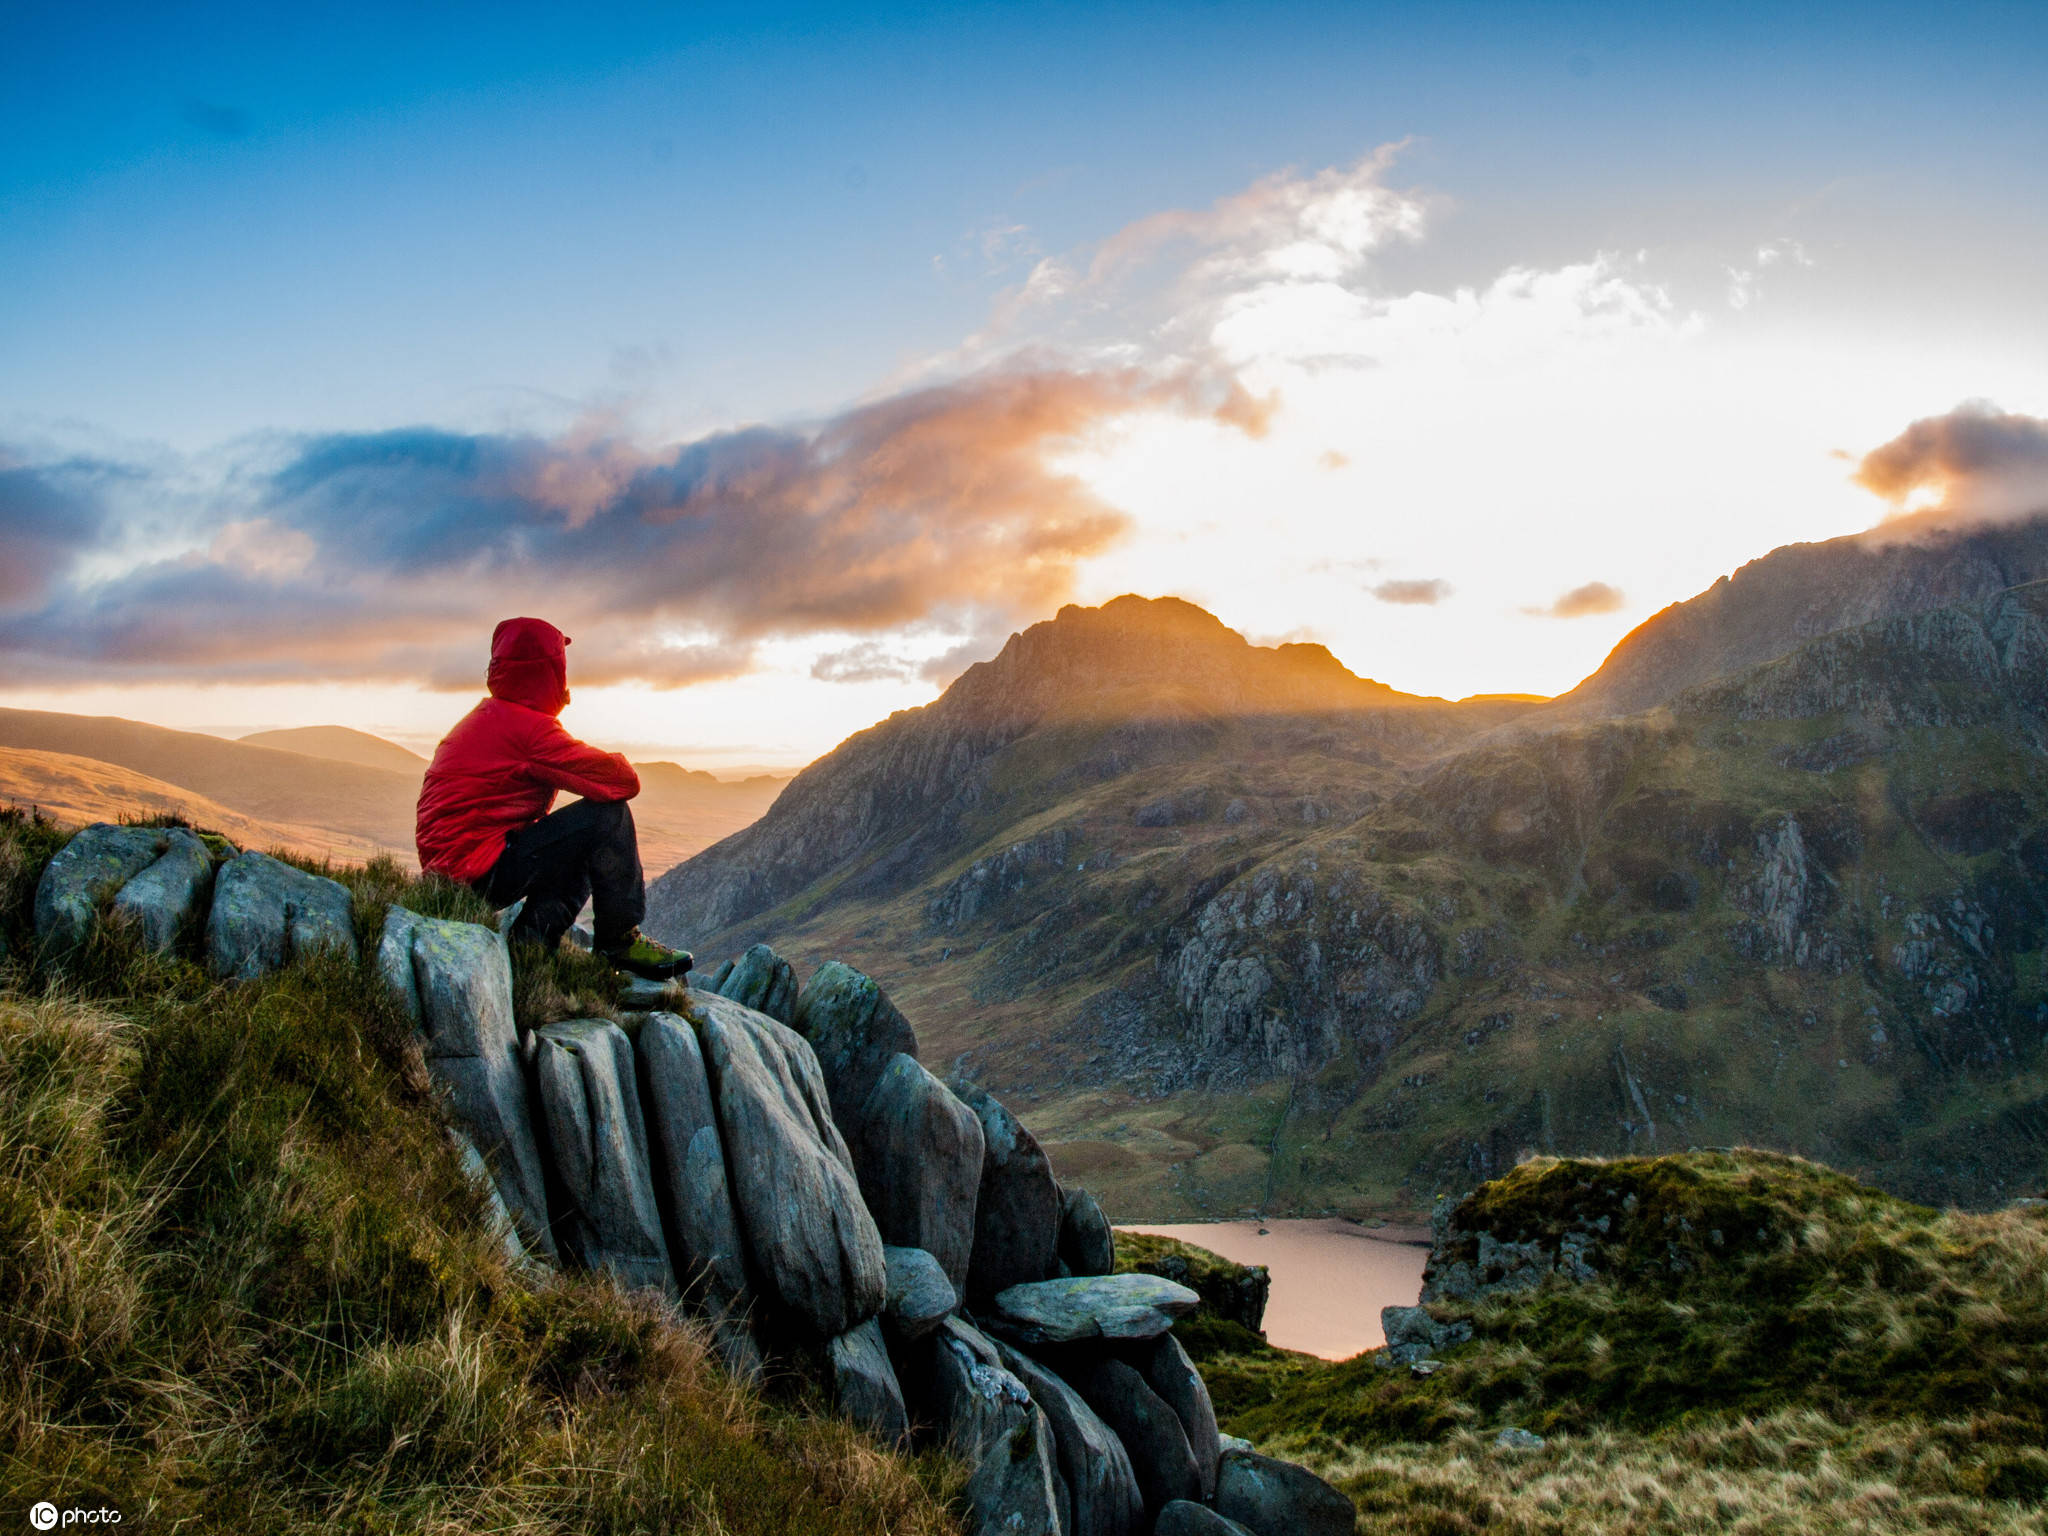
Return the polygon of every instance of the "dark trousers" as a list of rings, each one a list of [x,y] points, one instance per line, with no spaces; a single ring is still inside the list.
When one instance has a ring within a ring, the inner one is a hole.
[[[524,896],[526,903],[510,934],[514,940],[536,942],[551,950],[568,930],[587,899],[595,904],[594,941],[599,952],[623,941],[645,916],[645,886],[634,821],[627,802],[580,800],[512,833],[497,863],[475,887],[500,910]]]

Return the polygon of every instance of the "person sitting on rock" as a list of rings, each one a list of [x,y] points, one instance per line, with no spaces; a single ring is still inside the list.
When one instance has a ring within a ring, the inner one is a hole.
[[[589,746],[571,736],[556,718],[571,700],[566,680],[566,636],[546,621],[524,617],[504,620],[493,633],[486,697],[441,740],[427,769],[417,807],[416,840],[423,869],[472,886],[500,910],[525,899],[509,937],[555,949],[588,899],[594,906],[594,949],[616,968],[648,979],[668,980],[689,970],[693,957],[642,936],[646,886],[629,802],[642,786],[627,758]],[[558,790],[583,797],[559,810],[550,810]]]

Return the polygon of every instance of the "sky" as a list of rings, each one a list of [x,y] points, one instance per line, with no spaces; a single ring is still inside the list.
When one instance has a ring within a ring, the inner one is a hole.
[[[1780,544],[1858,532],[1895,515],[2008,516],[2048,506],[2048,8],[2012,6],[1202,5],[1157,6],[5,7],[0,18],[0,705],[104,713],[226,733],[331,721],[427,748],[478,692],[491,625],[513,612],[551,617],[573,636],[571,729],[607,745],[726,772],[801,764],[893,710],[919,704],[1022,626],[1126,592],[1187,597],[1256,641],[1319,640],[1357,673],[1424,694],[1565,691],[1643,619]]]

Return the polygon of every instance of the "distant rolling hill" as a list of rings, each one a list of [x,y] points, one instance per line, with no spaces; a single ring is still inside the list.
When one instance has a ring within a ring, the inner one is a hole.
[[[285,849],[316,858],[361,861],[386,850],[374,843],[329,829],[254,819],[206,797],[161,780],[96,759],[51,752],[0,748],[0,802],[36,807],[55,821],[76,825],[141,816],[176,814],[193,824],[223,833],[240,847],[264,850]]]
[[[58,786],[70,806],[97,805],[93,817],[114,818],[129,793],[153,811],[172,808],[158,803],[167,792],[193,797],[258,830],[256,846],[286,846],[320,855],[363,857],[382,850],[415,868],[414,816],[425,760],[382,738],[334,726],[259,733],[240,742],[115,718],[0,709],[0,745],[14,754],[0,765],[0,801],[43,805],[55,815]],[[634,806],[645,866],[656,874],[762,815],[786,781],[766,775],[731,783],[670,763],[639,764],[644,789]],[[106,765],[106,780],[95,792],[83,763]],[[54,755],[69,760],[63,768],[40,760]],[[259,829],[272,829],[277,836],[265,842]]]
[[[314,726],[257,732],[237,738],[245,745],[272,748],[419,777],[427,767],[427,759],[403,747],[372,734],[337,726]]]
[[[1580,720],[1523,704],[1460,708],[1376,690],[1325,656],[1251,648],[1199,609],[1129,600],[1036,625],[934,702],[858,734],[797,778],[766,817],[656,882],[648,926],[712,956],[767,938],[803,966],[838,955],[874,973],[915,1021],[929,1054],[1020,1102],[1061,1168],[1129,1219],[1273,1211],[1417,1209],[1540,1151],[1605,1154],[1749,1142],[1813,1154],[1921,1199],[1989,1203],[2038,1188],[2048,1137],[2048,583],[1930,610],[1917,602],[1969,560],[1952,545],[1924,548],[1925,572],[1891,556],[1877,619],[1799,641],[1800,587],[1757,644],[1772,658],[1706,677],[1688,663],[1636,672],[1656,710]],[[1680,610],[1668,627],[1710,637],[1714,626]]]

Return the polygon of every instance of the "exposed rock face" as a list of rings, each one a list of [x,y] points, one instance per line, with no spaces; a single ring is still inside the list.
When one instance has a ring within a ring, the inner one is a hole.
[[[1066,1536],[1135,1536],[1142,1528],[1144,1503],[1124,1445],[1077,1393],[1051,1370],[1008,1345],[998,1344],[1001,1361],[1024,1385],[1052,1425],[1059,1469],[1068,1493],[1070,1515]]]
[[[1213,1506],[1216,1512],[1259,1533],[1284,1532],[1307,1536],[1353,1536],[1357,1511],[1348,1498],[1303,1467],[1250,1452],[1233,1449],[1222,1456]]]
[[[636,1064],[646,1106],[657,1203],[663,1213],[672,1269],[684,1295],[704,1308],[729,1362],[751,1376],[761,1364],[744,1322],[751,1298],[742,1244],[729,1189],[723,1143],[697,1038],[686,1020],[670,1012],[648,1014],[634,1036]]]
[[[1125,1447],[1147,1510],[1155,1514],[1175,1499],[1200,1500],[1202,1479],[1177,1415],[1151,1388],[1137,1370],[1119,1359],[1062,1354],[1058,1359],[1063,1375]]]
[[[861,1108],[853,1149],[863,1194],[886,1242],[925,1250],[938,1261],[953,1289],[964,1294],[975,1237],[975,1215],[984,1156],[984,1135],[980,1119],[911,1056],[899,1053],[890,1060]]]
[[[1073,1276],[1109,1275],[1115,1271],[1115,1251],[1113,1230],[1099,1204],[1086,1189],[1078,1188],[1064,1192],[1057,1255]]]
[[[871,1319],[828,1343],[827,1355],[833,1377],[834,1399],[844,1412],[886,1447],[895,1448],[908,1443],[909,1424],[901,1390],[886,1350],[879,1321]]]
[[[124,883],[113,900],[111,916],[132,926],[147,949],[168,954],[183,927],[208,908],[216,865],[204,841],[184,828],[172,828],[165,832],[162,851],[153,863]]]
[[[511,969],[503,939],[490,928],[425,918],[398,906],[388,912],[376,959],[379,974],[419,1025],[423,1054],[430,1077],[448,1096],[449,1109],[489,1167],[499,1193],[527,1243],[550,1260],[557,1257],[549,1220],[544,1166],[534,1133],[513,1008]]]
[[[1424,1306],[1384,1306],[1381,1311],[1382,1329],[1386,1341],[1385,1358],[1390,1364],[1411,1364],[1434,1357],[1442,1350],[1471,1339],[1471,1325],[1463,1321],[1445,1323],[1437,1321]]]
[[[916,1247],[884,1246],[887,1288],[883,1319],[890,1336],[900,1342],[911,1342],[927,1336],[958,1308],[958,1294],[938,1262],[930,1253]]]
[[[962,1099],[980,1121],[985,1145],[975,1212],[975,1235],[965,1291],[971,1297],[991,1296],[1013,1285],[1041,1280],[1053,1271],[1063,1201],[1046,1156],[1036,1140],[996,1098],[979,1088],[967,1090]]]
[[[871,978],[840,962],[828,961],[814,973],[796,1003],[792,1027],[812,1045],[828,1089],[834,1112],[848,1136],[856,1135],[860,1110],[893,1057],[901,1053],[915,1059],[919,1050],[914,1030]]]
[[[1154,1339],[1166,1332],[1177,1319],[1201,1305],[1195,1291],[1155,1275],[1131,1273],[1056,1279],[1017,1284],[995,1294],[982,1318],[990,1330],[1021,1345],[1034,1346],[1072,1343],[1089,1339],[1132,1340]]]
[[[751,947],[727,967],[721,967],[717,984],[708,989],[787,1025],[792,1023],[798,994],[793,968],[768,945],[758,944]]]
[[[632,1044],[618,1026],[607,1020],[582,1019],[544,1025],[532,1033],[534,1077],[556,1172],[566,1199],[554,1225],[559,1246],[583,1267],[612,1274],[623,1288],[653,1288],[672,1293],[676,1289],[650,1175],[649,1148],[635,1073]]]
[[[193,911],[211,877],[211,862],[198,839],[183,829],[136,828],[99,823],[81,830],[52,858],[39,879],[34,906],[35,932],[46,951],[58,956],[84,942],[100,901],[112,899],[114,909],[136,922],[147,947],[167,950],[180,922]],[[196,882],[187,887],[179,872],[188,869],[193,848],[203,867]],[[124,909],[120,894],[140,880],[142,888]],[[153,880],[145,878],[158,863],[168,867]]]
[[[778,1304],[819,1343],[838,1337],[880,1312],[887,1293],[882,1241],[861,1197],[845,1144],[831,1118],[825,1087],[809,1044],[786,1027],[722,998],[694,991],[689,994],[724,1137],[733,1197],[755,1271]]]
[[[1212,1399],[1205,1383],[1179,1342],[1169,1333],[1160,1335],[1149,1347],[1130,1352],[1129,1359],[1157,1395],[1173,1410],[1183,1429],[1200,1478],[1202,1495],[1206,1499],[1214,1496],[1221,1445]]]
[[[976,1466],[966,1489],[974,1531],[1016,1533],[1020,1536],[1060,1536],[1066,1525],[1067,1492],[1058,1472],[1051,1427],[1021,1381],[1003,1366],[993,1343],[955,1317],[942,1324],[933,1349],[931,1371],[933,1404],[946,1441]]]
[[[212,904],[206,932],[209,961],[216,975],[245,981],[322,951],[339,953],[352,960],[358,955],[352,924],[352,897],[340,883],[306,873],[259,852],[248,852],[224,864],[215,877]]]

